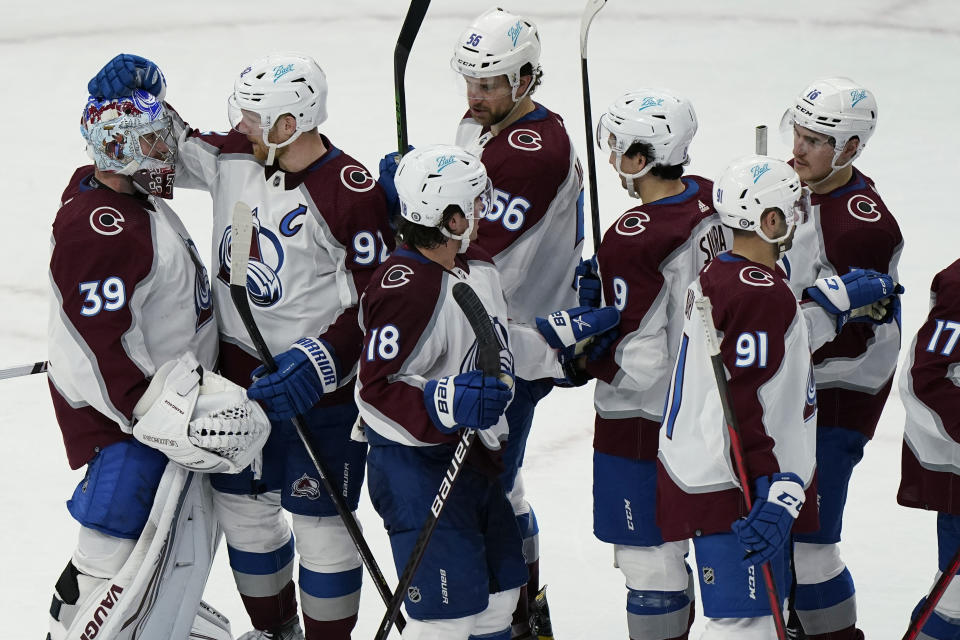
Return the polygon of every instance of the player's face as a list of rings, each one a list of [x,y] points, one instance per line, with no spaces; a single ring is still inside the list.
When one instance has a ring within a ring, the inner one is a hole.
[[[621,156],[620,165],[620,178],[622,187],[627,189],[627,179],[621,174],[635,174],[642,170],[644,158],[640,152],[631,156],[625,154]],[[609,162],[616,170],[617,164],[617,159],[618,155],[616,151],[611,151],[609,158]],[[614,141],[611,139],[611,147]]]
[[[793,135],[793,146],[794,168],[802,181],[808,184],[814,183],[826,177],[832,171],[832,163],[835,151],[833,138],[794,124]]]
[[[266,162],[270,150],[263,140],[263,133],[260,114],[243,109],[241,119],[234,128],[239,132],[245,135],[253,147],[252,152],[259,162]],[[280,144],[288,139],[291,134],[284,131],[286,120],[289,116],[281,116],[268,133],[267,140],[272,143]],[[288,150],[287,147],[277,147],[274,158],[279,161]]]
[[[511,87],[505,74],[490,78],[475,78],[465,77],[467,93],[468,106],[471,116],[483,126],[488,126],[503,120],[514,106]]]

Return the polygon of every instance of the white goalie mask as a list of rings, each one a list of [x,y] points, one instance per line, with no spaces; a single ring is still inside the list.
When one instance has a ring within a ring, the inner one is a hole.
[[[272,165],[277,148],[291,144],[302,132],[313,130],[327,119],[326,107],[327,85],[325,74],[316,61],[307,56],[295,53],[271,54],[254,62],[243,70],[235,81],[234,90],[228,100],[228,116],[232,127],[236,129],[244,119],[261,129],[263,143],[270,149],[266,164]],[[268,141],[269,132],[280,117],[288,113],[296,119],[296,131],[290,138],[279,144]]]
[[[831,137],[835,140],[831,175],[854,161],[860,154],[875,130],[877,123],[878,109],[875,97],[871,92],[849,78],[835,77],[814,81],[794,101],[793,106],[787,109],[782,118],[780,128],[785,140],[793,141],[794,125]],[[842,165],[837,164],[845,145],[853,136],[859,139],[858,147],[852,157]]]
[[[404,156],[399,163],[395,178],[395,183],[400,202],[400,213],[403,218],[418,225],[429,227],[437,227],[444,236],[461,242],[459,253],[466,251],[476,219],[484,217],[492,203],[492,186],[482,161],[459,147],[451,145],[432,145],[415,149]],[[458,206],[468,222],[468,229],[460,235],[451,233],[443,224],[445,210],[451,205]]]
[[[527,64],[531,65],[534,79],[539,75],[540,40],[536,25],[532,21],[498,8],[493,8],[480,15],[462,33],[454,49],[450,67],[457,73],[470,78],[490,78],[506,74],[511,88],[511,97],[516,103],[531,91],[535,82],[531,82],[524,94],[517,95],[521,79],[521,69]]]
[[[136,188],[145,193],[164,198],[172,198],[177,148],[171,117],[162,103],[154,95],[137,88],[130,97],[105,99],[89,96],[81,120],[81,132],[87,144],[87,152],[99,170],[130,176]]]
[[[664,89],[646,88],[627,92],[615,100],[600,118],[596,133],[598,147],[608,153],[614,153],[616,171],[625,179],[630,197],[638,197],[632,181],[646,174],[656,166],[689,165],[688,149],[698,128],[697,117],[692,105],[688,100]],[[647,162],[641,171],[630,174],[622,171],[622,157],[634,143],[646,143],[652,147],[653,159]]]
[[[723,224],[731,228],[754,232],[769,243],[779,244],[790,236],[794,227],[809,213],[810,207],[809,191],[802,187],[798,174],[786,162],[766,156],[750,155],[738,159],[729,165],[714,186],[713,201]],[[760,223],[763,213],[773,208],[780,210],[785,217],[787,228],[786,233],[776,238],[770,238],[762,231]]]

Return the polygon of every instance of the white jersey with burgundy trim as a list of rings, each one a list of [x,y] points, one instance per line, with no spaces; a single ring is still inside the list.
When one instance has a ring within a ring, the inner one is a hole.
[[[491,138],[488,130],[468,116],[460,123],[456,136],[456,144],[480,156],[493,186],[495,199],[493,210],[480,220],[477,244],[493,257],[501,275],[512,321],[532,326],[536,317],[545,317],[549,312],[576,306],[576,293],[572,286],[574,270],[581,256],[583,240],[583,176],[576,152],[560,116],[535,103],[536,109]]]
[[[388,224],[384,194],[366,169],[323,137],[328,152],[301,172],[287,173],[274,166],[267,170],[251,153],[252,148],[245,136],[233,131],[226,134],[192,134],[179,146],[177,186],[208,190],[213,198],[213,253],[216,264],[213,288],[219,311],[221,339],[252,355],[256,353],[244,325],[230,301],[229,288],[231,215],[236,201],[243,201],[253,209],[254,227],[247,281],[254,317],[269,349],[275,354],[286,350],[302,336],[320,336],[332,345],[341,367],[341,385],[353,377],[362,337],[356,319],[358,299],[372,273],[394,247],[393,236]],[[249,371],[226,370],[226,375],[242,385],[249,385]]]
[[[162,364],[191,350],[206,369],[214,368],[217,358],[217,335],[208,276],[194,244],[178,216],[161,199],[118,193],[95,182],[93,166],[78,168],[63,195],[63,203],[54,221],[51,242],[50,275],[52,290],[48,329],[49,378],[54,407],[64,438],[71,467],[79,468],[100,448],[126,437],[120,429],[130,431],[133,408],[145,391],[151,377]]]

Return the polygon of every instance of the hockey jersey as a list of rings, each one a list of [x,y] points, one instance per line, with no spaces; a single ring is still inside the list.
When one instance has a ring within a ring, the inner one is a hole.
[[[682,313],[687,287],[711,259],[732,246],[731,232],[721,224],[712,203],[712,181],[696,176],[682,178],[685,188],[682,193],[628,210],[607,231],[597,254],[605,300],[620,311],[619,337],[606,356],[588,364],[588,372],[597,378],[594,400],[597,415],[593,448],[598,452],[632,459],[655,460],[665,397],[669,385],[671,366],[679,345],[683,319]]]
[[[54,409],[62,432],[71,468],[80,468],[92,458],[97,449],[130,437],[133,408],[146,390],[150,378],[162,364],[192,350],[205,368],[213,369],[217,358],[217,333],[207,272],[184,225],[164,201],[151,197],[118,193],[97,183],[92,165],[77,169],[62,196],[62,203],[53,223],[49,272],[52,290],[48,327],[49,383]]]
[[[906,413],[902,454],[902,475],[898,496],[899,504],[910,507],[929,509],[956,515],[960,514],[960,460],[960,349],[957,344],[960,337],[960,264],[960,259],[935,276],[931,288],[930,314],[913,341],[905,367],[899,378],[899,389]]]
[[[455,143],[481,157],[494,189],[493,210],[479,221],[479,234],[475,243],[493,257],[500,271],[511,320],[533,326],[536,316],[544,317],[550,312],[575,306],[576,294],[573,288],[573,272],[580,259],[583,240],[583,183],[582,170],[572,143],[560,116],[535,103],[535,109],[491,138],[490,131],[468,116],[459,124]]]
[[[466,317],[452,296],[453,285],[464,281],[475,291],[490,316],[501,344],[501,369],[527,378],[560,377],[562,373],[554,353],[539,336],[532,338],[533,330],[522,326],[514,330],[525,334],[516,341],[534,350],[522,359],[526,362],[540,361],[539,369],[514,369],[513,339],[507,318],[507,305],[500,283],[500,276],[489,255],[481,249],[471,246],[466,253],[457,256],[455,269],[449,271],[409,247],[401,247],[377,271],[362,298],[360,320],[365,332],[356,391],[357,403],[372,444],[391,442],[416,447],[457,442],[458,434],[445,434],[435,427],[425,407],[423,390],[429,380],[478,369],[476,336]],[[497,449],[507,433],[506,419],[502,417],[495,427],[477,432],[488,448]]]
[[[851,180],[845,185],[827,194],[812,194],[812,215],[798,224],[792,247],[782,262],[792,289],[798,296],[818,278],[845,274],[852,268],[867,268],[890,274],[896,280],[903,239],[897,223],[879,196],[872,181],[854,168]],[[900,326],[895,322],[879,326],[863,323],[848,323],[834,340],[815,351],[814,357],[820,424],[856,430],[872,438],[891,387],[900,344]]]
[[[731,445],[706,342],[705,325],[694,302],[705,295],[712,303],[712,320],[721,338],[721,354],[727,373],[733,410],[738,420],[745,460],[751,479],[781,471],[795,472],[805,484],[808,502],[794,526],[794,531],[814,531],[818,526],[814,482],[817,410],[807,324],[796,300],[779,271],[726,252],[711,262],[688,288],[683,309],[684,324],[659,439],[657,494],[657,521],[666,540],[681,540],[696,536],[730,531],[731,523],[747,514],[732,456]]]
[[[323,138],[328,151],[312,165],[296,173],[286,173],[276,166],[264,167],[252,153],[252,146],[243,134],[232,131],[226,134],[193,132],[179,147],[177,186],[209,190],[213,198],[213,258],[216,274],[212,289],[218,305],[221,336],[221,367],[226,377],[243,386],[249,386],[251,371],[259,364],[254,346],[230,299],[229,288],[231,219],[234,206],[240,200],[253,209],[255,236],[248,265],[247,282],[253,316],[272,354],[281,353],[303,336],[320,336],[332,346],[340,366],[340,389],[320,399],[324,406],[352,401],[352,384],[362,337],[357,320],[357,302],[373,272],[395,246],[388,222],[385,195],[367,170],[360,163]]]

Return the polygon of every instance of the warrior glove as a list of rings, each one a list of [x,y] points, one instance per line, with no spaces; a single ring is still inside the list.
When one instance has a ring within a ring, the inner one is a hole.
[[[265,366],[260,366],[252,372],[253,382],[247,392],[248,397],[263,403],[270,420],[283,421],[310,410],[323,395],[335,391],[340,384],[340,366],[332,348],[325,340],[306,337],[300,339],[288,350],[276,356],[277,371],[269,374]]]
[[[781,552],[789,538],[790,530],[802,507],[805,499],[804,489],[801,479],[795,473],[777,473],[770,476],[762,476],[756,480],[755,498],[751,510],[746,519],[738,520],[732,524],[732,530],[747,552],[741,564],[746,567],[767,562]]]

